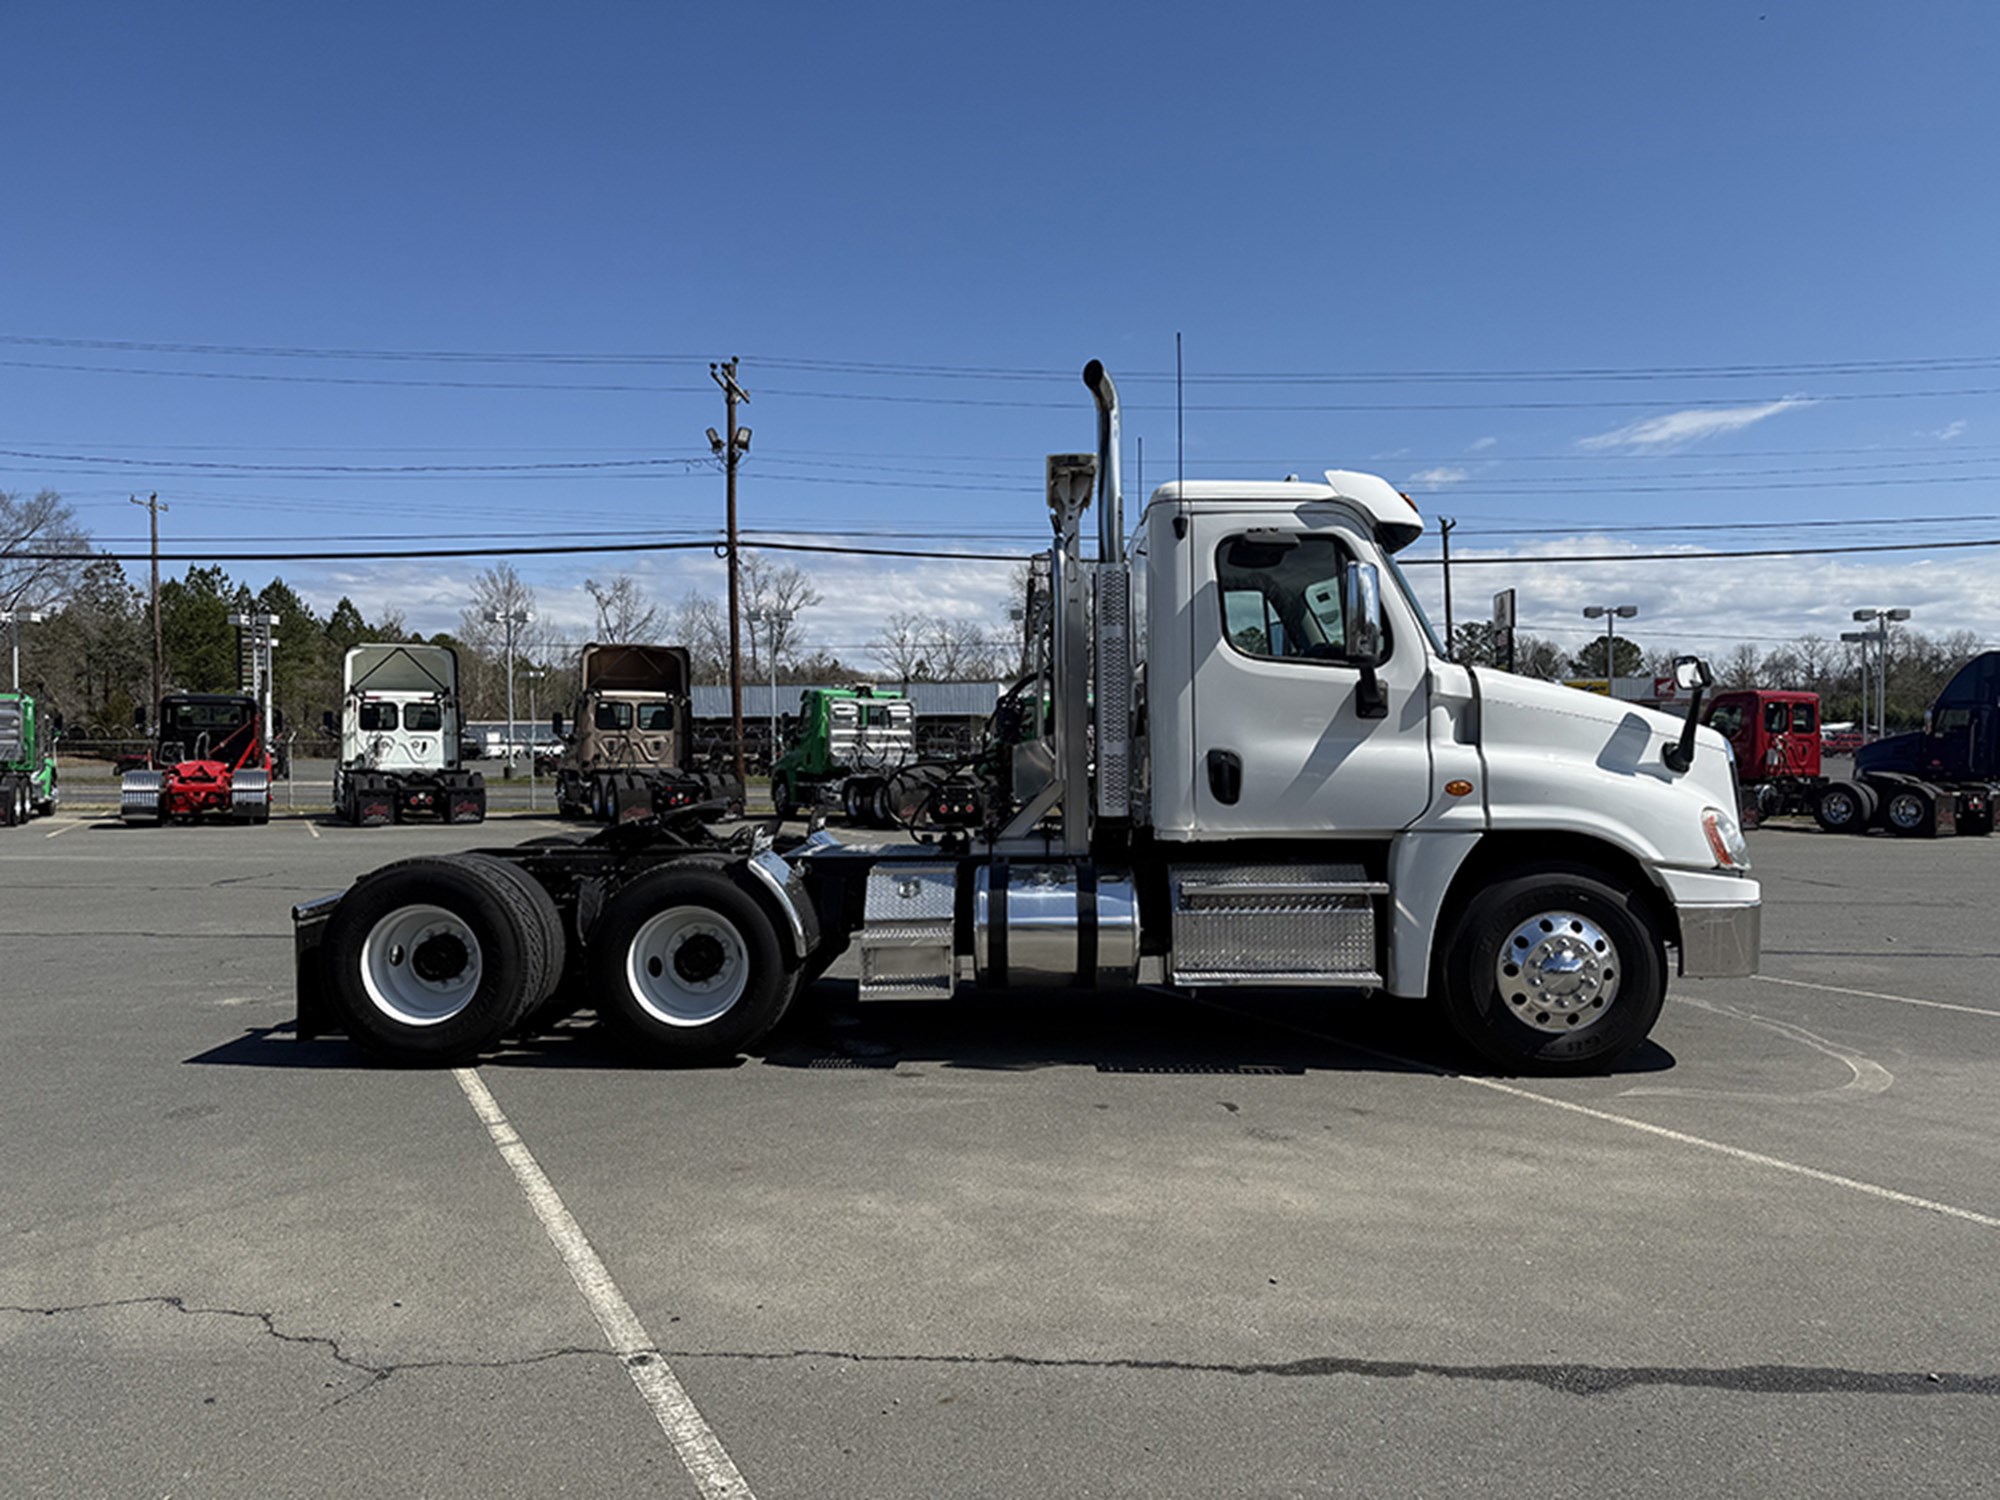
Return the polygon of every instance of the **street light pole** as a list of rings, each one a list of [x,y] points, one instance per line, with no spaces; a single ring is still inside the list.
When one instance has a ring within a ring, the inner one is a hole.
[[[537,774],[538,770],[535,743],[539,722],[536,701],[536,685],[545,674],[544,669],[533,667],[523,668],[522,676],[527,681],[530,700],[530,731],[528,753],[530,792],[530,812],[538,811],[537,790]]]
[[[1616,697],[1615,624],[1617,618],[1634,618],[1639,614],[1638,606],[1629,604],[1617,605],[1606,604],[1585,607],[1582,612],[1583,616],[1590,619],[1603,618],[1606,623],[1606,651],[1605,670],[1607,686],[1607,696]]]
[[[1907,608],[1896,607],[1890,608],[1875,607],[1853,610],[1853,619],[1859,622],[1875,621],[1876,630],[1867,637],[1878,642],[1877,701],[1876,723],[1878,735],[1886,735],[1886,682],[1888,663],[1889,622],[1910,619],[1911,611]]]
[[[777,675],[777,656],[776,647],[778,628],[794,619],[796,612],[768,606],[746,612],[746,617],[751,623],[765,626],[766,652],[769,660],[770,699],[768,704],[769,718],[769,760],[774,766],[778,755],[776,697]]]
[[[0,610],[0,619],[11,625],[12,689],[17,693],[20,689],[20,625],[24,620],[29,623],[41,623],[47,619],[46,613],[39,610],[17,607]]]
[[[507,677],[507,767],[509,776],[517,753],[514,666],[515,631],[517,626],[531,623],[535,617],[531,610],[492,610],[487,613],[488,622],[504,626],[505,654]]]

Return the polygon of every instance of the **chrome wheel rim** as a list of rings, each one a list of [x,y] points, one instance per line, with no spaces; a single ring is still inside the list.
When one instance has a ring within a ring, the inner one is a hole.
[[[634,934],[626,953],[626,976],[633,997],[647,1014],[667,1025],[685,1027],[709,1024],[730,1012],[747,989],[749,958],[741,932],[724,916],[704,906],[677,906],[662,911],[647,919]]]
[[[369,999],[382,1014],[408,1026],[434,1026],[464,1012],[478,990],[483,971],[483,953],[474,931],[455,913],[434,905],[421,904],[397,908],[378,920],[365,939],[361,957],[361,980]]]
[[[1508,1012],[1525,1025],[1553,1035],[1579,1031],[1608,1012],[1618,992],[1623,965],[1615,946],[1600,926],[1573,911],[1555,910],[1534,914],[1507,935],[1495,963],[1495,982]]]
[[[1898,828],[1909,829],[1920,827],[1923,821],[1923,800],[1913,793],[1901,793],[1891,800],[1888,810],[1888,817]]]

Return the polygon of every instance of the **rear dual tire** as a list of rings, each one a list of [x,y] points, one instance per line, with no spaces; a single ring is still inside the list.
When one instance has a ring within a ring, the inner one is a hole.
[[[383,1059],[401,1063],[452,1065],[472,1060],[553,994],[563,966],[562,928],[546,892],[521,871],[491,856],[463,855],[402,860],[364,876],[342,899],[328,923],[322,952],[329,992],[353,1041]]]
[[[591,932],[588,953],[589,994],[601,1015],[617,1028],[670,1060],[691,1064],[728,1060],[756,1043],[780,1022],[792,996],[797,974],[788,970],[775,925],[760,904],[716,866],[682,864],[654,870],[628,883],[611,898]]]

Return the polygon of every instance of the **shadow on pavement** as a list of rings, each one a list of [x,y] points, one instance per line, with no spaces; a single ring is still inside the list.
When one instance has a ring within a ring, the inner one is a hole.
[[[999,1073],[1082,1066],[1105,1074],[1295,1076],[1317,1072],[1490,1073],[1417,1004],[1371,996],[1233,990],[1198,998],[1148,988],[1103,996],[1051,991],[995,996],[967,990],[952,1002],[858,1001],[853,981],[823,981],[803,996],[781,1028],[750,1055],[705,1066],[817,1070],[892,1069],[910,1063]],[[484,1066],[674,1072],[682,1066],[645,1051],[587,1011],[530,1038],[514,1038],[481,1059]],[[340,1036],[298,1040],[289,1023],[247,1032],[186,1060],[189,1064],[278,1068],[374,1069],[388,1067]],[[1623,1075],[1659,1072],[1676,1066],[1673,1055],[1650,1041],[1608,1072]]]

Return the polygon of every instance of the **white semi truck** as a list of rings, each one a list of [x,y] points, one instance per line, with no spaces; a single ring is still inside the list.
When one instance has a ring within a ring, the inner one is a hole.
[[[1117,393],[1095,361],[1083,373],[1098,403],[1098,453],[1051,456],[1046,474],[1054,544],[1034,572],[1046,585],[1029,618],[1038,645],[978,761],[980,823],[885,846],[846,842],[823,830],[785,842],[758,828],[723,841],[695,816],[675,813],[604,831],[583,844],[533,845],[389,866],[294,912],[300,1036],[338,1029],[390,1059],[449,1061],[476,1055],[532,1018],[587,1004],[662,1057],[725,1057],[755,1044],[838,955],[856,952],[861,997],[950,998],[960,985],[1087,992],[1131,986],[1372,991],[1397,1004],[1424,1005],[1491,1066],[1551,1071],[1599,1070],[1641,1043],[1660,1014],[1670,978],[1754,973],[1761,920],[1724,741],[1710,729],[1609,699],[1446,660],[1393,557],[1424,529],[1415,505],[1379,477],[1333,470],[1322,481],[1173,483],[1156,490],[1128,539],[1121,520]],[[1097,490],[1097,551],[1086,557],[1079,524]],[[1692,687],[1707,671],[1690,658],[1681,670]]]
[[[333,779],[334,810],[339,818],[357,826],[374,826],[425,818],[448,823],[483,822],[487,796],[481,773],[464,769],[460,761],[461,725],[456,651],[445,645],[368,642],[349,649],[344,658],[344,694],[338,726],[327,713],[323,727],[340,737],[339,757]]]

